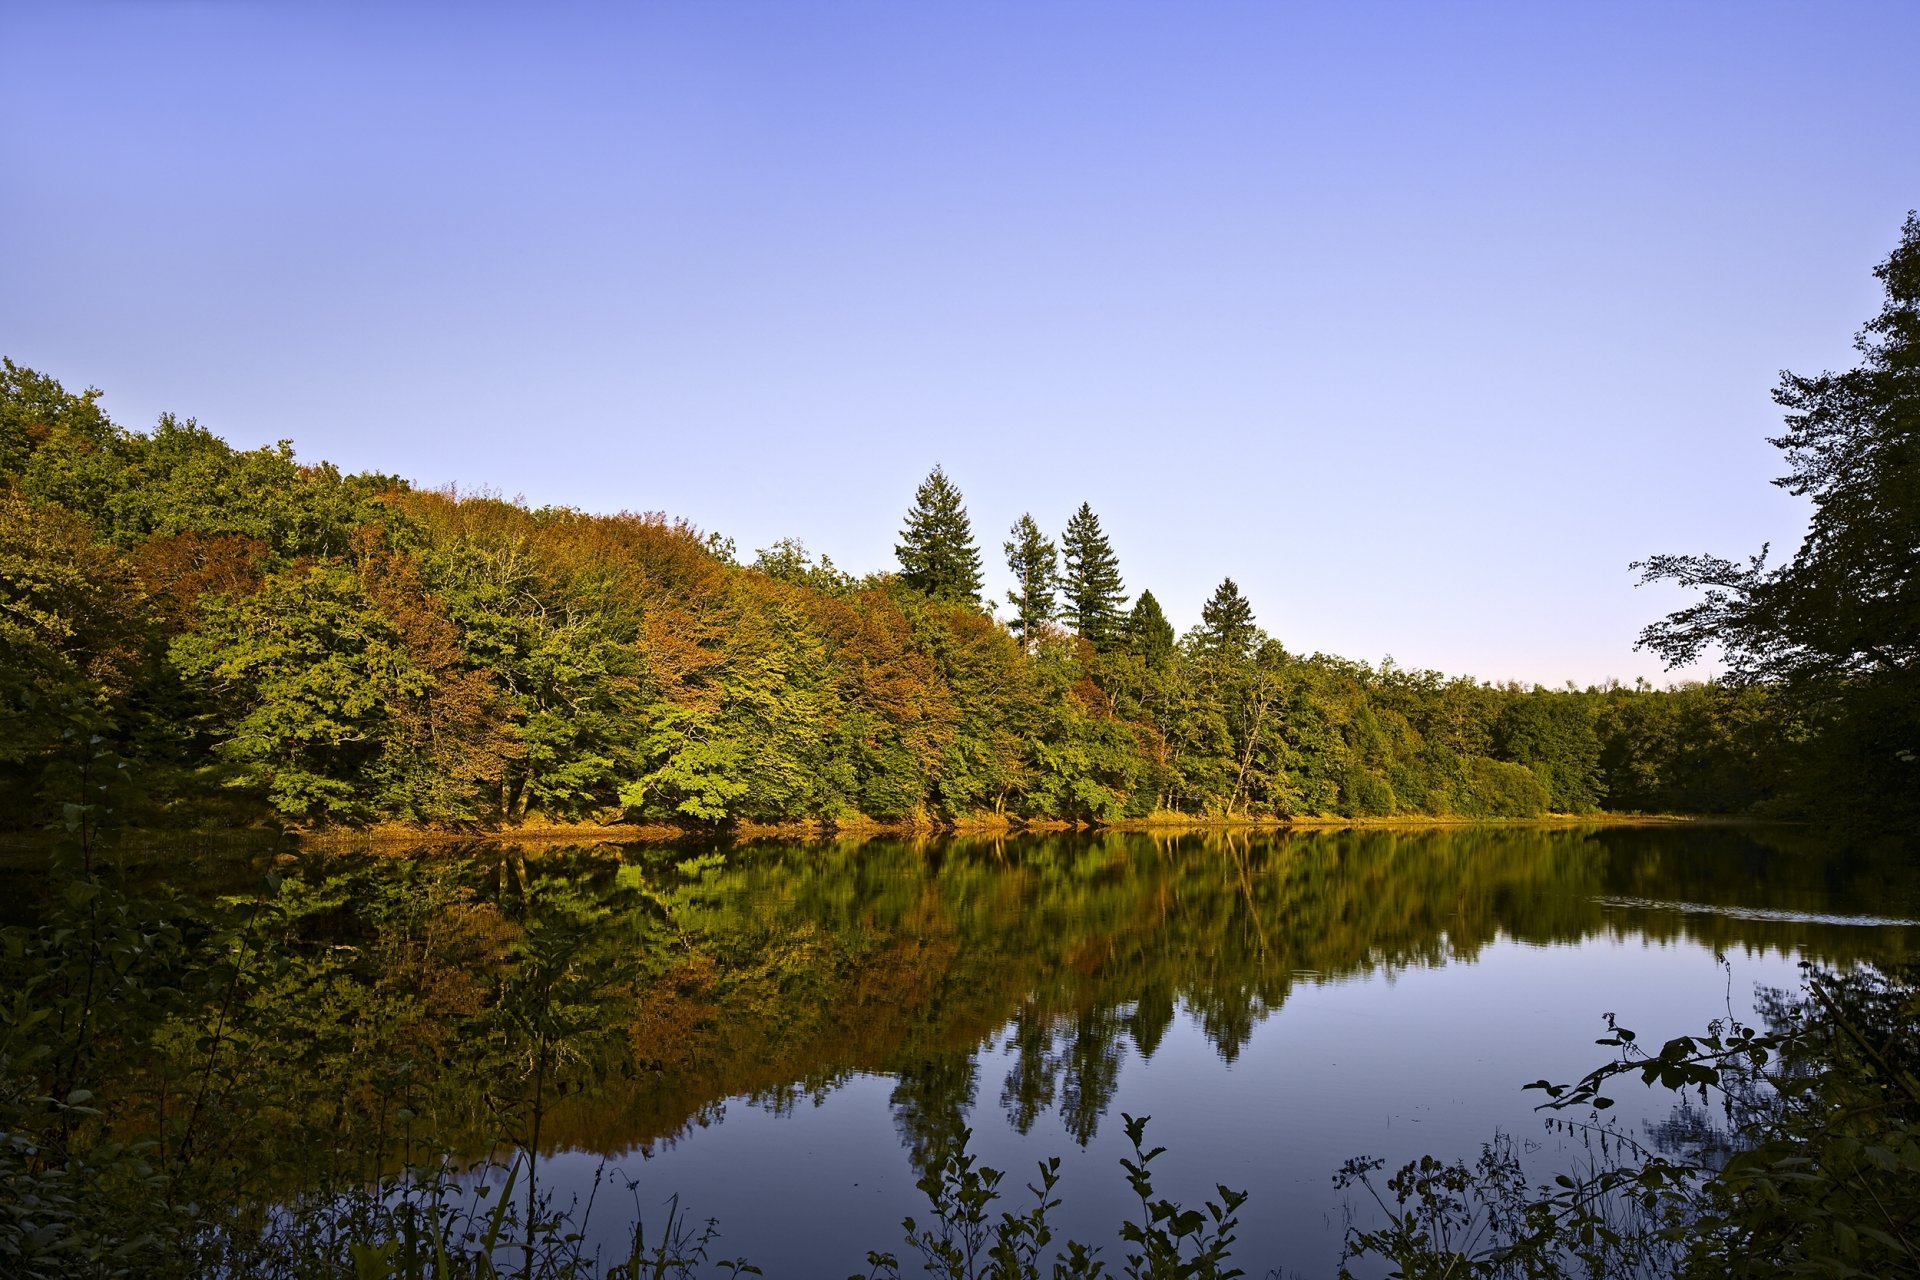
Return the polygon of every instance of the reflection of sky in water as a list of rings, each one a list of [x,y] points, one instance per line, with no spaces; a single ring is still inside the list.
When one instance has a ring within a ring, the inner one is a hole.
[[[1283,1267],[1311,1276],[1331,1274],[1344,1220],[1331,1175],[1348,1156],[1375,1155],[1395,1164],[1423,1153],[1471,1157],[1497,1128],[1531,1143],[1543,1169],[1571,1164],[1578,1142],[1548,1132],[1524,1083],[1543,1077],[1567,1081],[1600,1062],[1608,1051],[1593,1044],[1609,1011],[1654,1044],[1728,1013],[1749,1017],[1755,985],[1795,986],[1796,963],[1776,952],[1732,955],[1730,971],[1699,943],[1654,943],[1630,935],[1543,947],[1501,940],[1473,960],[1320,984],[1304,978],[1229,1064],[1185,1009],[1147,1061],[1123,1038],[1117,1090],[1090,1145],[1080,1150],[1066,1130],[1056,1101],[1022,1138],[1001,1106],[1001,1087],[1015,1060],[1005,1032],[978,1053],[971,1147],[986,1164],[1009,1171],[1010,1208],[1020,1208],[1035,1160],[1061,1155],[1064,1198],[1056,1234],[1100,1245],[1113,1266],[1122,1253],[1114,1231],[1130,1204],[1118,1159],[1127,1152],[1120,1113],[1152,1115],[1149,1137],[1170,1150],[1156,1165],[1162,1193],[1195,1205],[1218,1182],[1251,1191],[1234,1258],[1252,1277]],[[925,1213],[891,1110],[894,1080],[865,1074],[849,1079],[816,1106],[805,1100],[779,1116],[736,1099],[720,1123],[616,1162],[641,1183],[641,1203],[664,1217],[663,1202],[675,1192],[697,1218],[720,1218],[719,1257],[746,1256],[773,1275],[842,1276],[863,1268],[865,1249],[901,1250],[900,1218]],[[1623,1081],[1613,1114],[1634,1125],[1667,1116],[1675,1096]],[[575,1153],[543,1161],[548,1185],[586,1192],[601,1158]],[[623,1229],[624,1191],[596,1225],[611,1238]]]

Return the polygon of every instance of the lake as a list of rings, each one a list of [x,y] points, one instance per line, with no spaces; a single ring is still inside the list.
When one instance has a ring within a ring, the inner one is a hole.
[[[1119,1258],[1115,1226],[1129,1209],[1122,1114],[1149,1116],[1162,1192],[1197,1205],[1219,1182],[1250,1193],[1234,1258],[1250,1275],[1331,1275],[1350,1203],[1331,1176],[1348,1157],[1472,1156],[1499,1131],[1544,1175],[1581,1157],[1580,1139],[1549,1130],[1527,1081],[1572,1079],[1601,1061],[1605,1013],[1654,1041],[1754,1012],[1757,991],[1797,987],[1798,964],[1904,960],[1920,945],[1920,884],[1910,861],[1836,856],[1793,829],[1674,826],[1519,827],[1260,832],[1124,833],[723,845],[465,846],[408,852],[140,861],[134,883],[191,882],[197,898],[253,923],[278,968],[247,981],[221,1140],[278,1196],[444,1148],[465,1161],[537,1144],[540,1184],[562,1203],[595,1201],[587,1232],[617,1247],[636,1205],[658,1221],[669,1198],[721,1228],[718,1250],[780,1275],[836,1277],[863,1270],[867,1248],[901,1250],[900,1218],[926,1209],[915,1179],[962,1144],[1020,1189],[1042,1157],[1061,1157],[1059,1230]],[[1618,1124],[1643,1136],[1671,1113],[1673,1097],[1634,1085],[1619,1092]],[[252,888],[271,865],[281,882],[269,896]],[[159,1093],[130,1079],[129,1099]]]

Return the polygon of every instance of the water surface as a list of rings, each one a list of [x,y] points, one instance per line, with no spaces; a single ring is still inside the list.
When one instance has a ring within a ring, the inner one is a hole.
[[[283,866],[304,888],[303,945],[369,989],[408,991],[414,1026],[383,1047],[363,1027],[329,1049],[322,1011],[282,1008],[279,1054],[354,1106],[404,1116],[407,1141],[478,1157],[532,1137],[527,1044],[539,1042],[541,1182],[564,1200],[599,1193],[590,1231],[621,1237],[633,1202],[655,1213],[668,1196],[721,1223],[722,1247],[781,1275],[847,1276],[872,1248],[899,1249],[901,1216],[923,1210],[916,1177],[963,1144],[1021,1184],[1041,1157],[1062,1156],[1062,1231],[1119,1254],[1113,1228],[1126,1210],[1121,1114],[1150,1115],[1166,1192],[1195,1201],[1219,1182],[1251,1192],[1235,1257],[1249,1273],[1331,1274],[1344,1217],[1330,1174],[1348,1157],[1472,1156],[1498,1129],[1516,1136],[1543,1172],[1578,1155],[1576,1142],[1548,1131],[1524,1082],[1575,1077],[1605,1054],[1592,1043],[1609,1011],[1648,1040],[1701,1029],[1713,1017],[1751,1017],[1756,988],[1796,986],[1797,962],[1899,961],[1920,944],[1920,894],[1907,863],[1834,856],[1793,833],[1713,828],[1475,828],[1282,834],[1102,835],[693,847],[469,848],[394,857],[306,856]],[[1640,1127],[1666,1118],[1673,1099],[1634,1088],[1620,1096],[1622,1124]],[[345,1007],[340,985],[315,982],[280,1000]],[[290,1135],[323,1112],[286,1108]],[[287,1141],[289,1178],[311,1154]],[[545,1023],[500,1016],[518,1000]]]

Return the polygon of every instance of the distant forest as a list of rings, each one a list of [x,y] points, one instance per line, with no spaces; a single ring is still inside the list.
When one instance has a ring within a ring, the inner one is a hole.
[[[83,782],[77,770],[103,743],[140,783],[147,825],[416,823],[491,826],[527,821],[1058,820],[1103,822],[1171,812],[1199,817],[1406,814],[1505,817],[1612,810],[1738,813],[1787,802],[1801,726],[1766,684],[1534,689],[1292,652],[1259,627],[1254,605],[1223,580],[1195,628],[1177,636],[1149,590],[1131,594],[1095,512],[1083,504],[1056,541],[1023,517],[1002,547],[1016,584],[1001,622],[981,597],[981,554],[958,488],[937,467],[917,492],[899,538],[897,570],[855,578],[787,540],[741,563],[727,542],[656,514],[599,515],[419,489],[395,478],[298,463],[288,445],[245,451],[170,415],[144,434],[111,423],[97,399],[7,361],[0,386],[0,795],[13,826],[33,825]]]

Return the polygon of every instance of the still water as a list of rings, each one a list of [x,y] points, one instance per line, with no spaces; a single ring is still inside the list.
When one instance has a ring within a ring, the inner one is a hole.
[[[915,1179],[962,1143],[1019,1188],[1042,1157],[1062,1157],[1060,1232],[1119,1255],[1115,1227],[1128,1210],[1121,1115],[1150,1115],[1163,1192],[1195,1204],[1219,1183],[1250,1192],[1234,1257],[1250,1276],[1332,1274],[1346,1207],[1330,1176],[1349,1157],[1473,1156],[1497,1131],[1513,1135],[1543,1175],[1578,1158],[1578,1143],[1548,1131],[1526,1081],[1574,1078],[1603,1059],[1594,1042],[1607,1012],[1655,1042],[1726,1016],[1752,1018],[1757,989],[1797,987],[1797,962],[1903,961],[1920,945],[1920,897],[1912,860],[1836,857],[1792,832],[1680,827],[1392,829],[1296,834],[1123,834],[701,846],[469,847],[404,855],[302,857],[281,866],[317,903],[308,934],[340,929],[352,954],[376,951],[373,902],[435,902],[398,982],[419,988],[437,1038],[410,1032],[409,1138],[478,1158],[533,1125],[503,1037],[536,1024],[486,1019],[535,984],[507,972],[542,954],[540,1181],[562,1201],[599,1196],[587,1228],[618,1248],[634,1205],[657,1216],[668,1198],[721,1226],[720,1255],[746,1257],[774,1275],[843,1276],[862,1270],[868,1248],[900,1250],[900,1218],[925,1210]],[[1668,1117],[1672,1096],[1623,1089],[1619,1123],[1639,1130]]]

